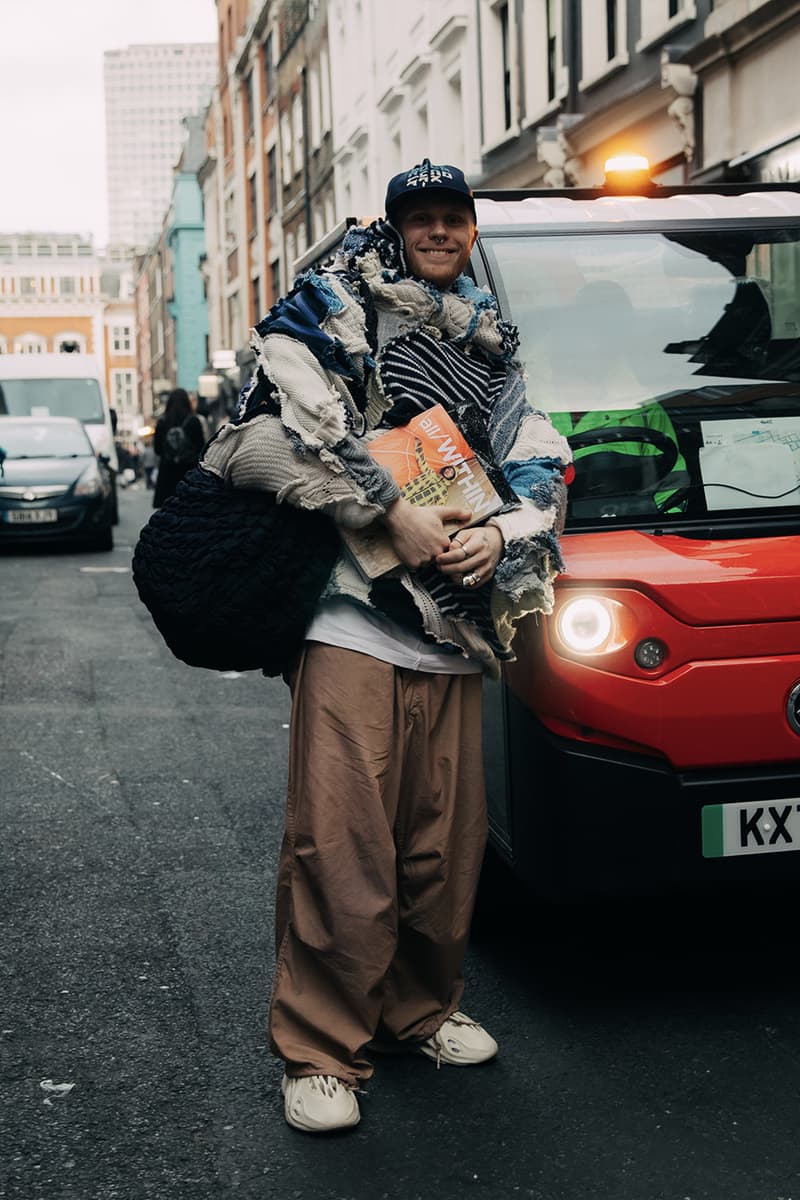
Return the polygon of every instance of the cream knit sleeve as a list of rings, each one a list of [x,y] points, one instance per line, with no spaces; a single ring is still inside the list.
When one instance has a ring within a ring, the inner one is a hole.
[[[202,465],[237,488],[275,492],[278,503],[287,503],[296,507],[324,511],[340,525],[353,528],[363,527],[384,511],[381,506],[370,501],[362,488],[344,471],[334,471],[311,452],[301,455],[292,444],[279,418],[262,414],[253,418],[243,425],[224,425],[206,450]]]

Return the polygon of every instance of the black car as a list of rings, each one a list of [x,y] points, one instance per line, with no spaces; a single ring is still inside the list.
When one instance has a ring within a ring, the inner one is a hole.
[[[111,550],[113,546],[112,520],[113,516],[111,477],[106,464],[97,455],[81,422],[74,418],[0,416],[0,546],[32,541],[75,542],[99,550]]]

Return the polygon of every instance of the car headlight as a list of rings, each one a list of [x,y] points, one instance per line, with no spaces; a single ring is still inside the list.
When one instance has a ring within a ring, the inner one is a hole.
[[[102,485],[99,470],[96,463],[90,463],[82,473],[74,486],[73,491],[74,495],[79,496],[96,496],[101,494],[102,490]]]

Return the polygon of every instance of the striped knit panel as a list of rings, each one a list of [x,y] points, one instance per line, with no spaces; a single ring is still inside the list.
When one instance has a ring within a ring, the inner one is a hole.
[[[380,375],[386,395],[397,408],[402,423],[408,420],[414,411],[427,409],[438,403],[450,412],[466,400],[474,403],[485,423],[489,424],[494,404],[504,386],[507,371],[505,367],[492,367],[483,356],[471,355],[453,344],[417,330],[412,334],[393,340],[382,352],[380,358]]]
[[[390,424],[404,424],[417,412],[439,404],[451,413],[466,400],[474,404],[487,426],[490,421],[493,408],[506,382],[507,368],[493,367],[485,358],[468,354],[458,347],[420,331],[390,342],[380,356],[380,375],[385,392],[393,406],[383,420]],[[422,567],[417,572],[418,578],[445,617],[466,619],[475,625],[500,660],[512,657],[499,643],[491,616],[491,587],[470,590],[453,583],[433,567]]]

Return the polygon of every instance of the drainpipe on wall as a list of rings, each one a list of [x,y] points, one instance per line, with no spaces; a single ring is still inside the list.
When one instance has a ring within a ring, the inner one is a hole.
[[[313,244],[313,233],[311,221],[310,153],[309,146],[310,123],[308,117],[308,92],[307,67],[305,63],[301,69],[301,86],[303,122],[303,167],[305,195],[304,202],[304,207],[306,234],[306,248]]]
[[[475,18],[477,61],[479,125],[480,148],[481,160],[483,160],[482,148],[484,144],[484,114],[483,91],[483,67],[481,21],[480,11],[481,7],[481,0],[475,0]],[[481,174],[485,174],[482,169]]]

